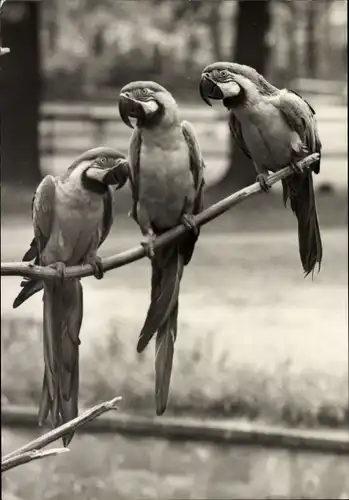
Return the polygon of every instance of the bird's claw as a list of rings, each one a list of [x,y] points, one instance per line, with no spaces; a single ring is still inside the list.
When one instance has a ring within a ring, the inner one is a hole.
[[[66,269],[66,265],[62,262],[58,261],[59,262],[54,263],[49,266],[50,267],[56,270],[57,274],[57,278],[55,278],[61,282],[64,282],[65,278]]]
[[[198,235],[199,230],[195,221],[193,215],[185,213],[185,214],[182,215],[182,219],[181,220],[182,224],[196,236]]]
[[[256,178],[256,182],[258,182],[263,191],[268,192],[270,191],[271,186],[268,181],[268,175],[264,173],[260,173],[262,174],[258,174]]]
[[[153,234],[148,234],[146,238],[141,241],[141,244],[144,249],[146,254],[148,258],[153,259],[155,255],[154,243],[156,238],[157,237]]]
[[[300,174],[304,172],[303,171],[301,167],[300,168],[296,162],[291,162],[290,165],[291,170],[296,174]]]
[[[103,278],[104,276],[104,271],[102,263],[102,259],[98,256],[94,256],[88,260],[88,263],[92,266],[93,270],[93,274],[95,278],[99,280]]]

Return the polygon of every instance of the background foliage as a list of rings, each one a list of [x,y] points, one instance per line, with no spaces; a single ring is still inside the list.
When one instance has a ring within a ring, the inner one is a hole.
[[[197,76],[205,64],[214,60],[233,60],[238,24],[239,2],[218,0],[212,1],[165,0],[119,1],[103,0],[97,3],[89,0],[72,0],[64,2],[54,0],[49,2],[43,2],[43,21],[42,25],[43,59],[47,95],[51,97],[81,97],[81,84],[88,95],[97,89],[101,96],[101,87],[110,88],[120,87],[132,79],[157,79],[160,74],[164,85],[179,92],[186,98],[197,98]],[[323,0],[315,2],[301,1],[273,0],[268,3],[268,10],[271,17],[270,28],[266,30],[266,41],[270,51],[267,73],[276,84],[284,84],[295,78],[306,77],[334,80],[346,78],[346,9],[344,3],[337,0]],[[248,48],[252,52],[260,51],[259,42],[252,37]]]

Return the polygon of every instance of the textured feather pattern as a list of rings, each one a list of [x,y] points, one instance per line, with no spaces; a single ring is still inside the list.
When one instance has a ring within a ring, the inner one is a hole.
[[[160,416],[165,412],[167,405],[173,361],[174,345],[176,339],[177,333],[178,307],[178,296],[177,301],[171,313],[163,324],[162,324],[157,333],[156,340],[155,365],[155,391],[156,413]]]
[[[316,207],[312,175],[309,171],[301,175],[296,175],[282,181],[283,187],[283,197],[285,205],[289,198],[291,207],[297,218],[298,225],[299,252],[304,271],[306,276],[314,271],[316,264],[318,264],[320,270],[323,252],[319,225]]]
[[[320,172],[321,150],[322,146],[318,133],[314,110],[309,103],[296,93],[285,89],[279,90],[275,88],[273,92],[266,92],[252,77],[250,83],[255,84],[255,92],[249,83],[250,92],[246,92],[246,98],[244,104],[230,110],[229,124],[231,132],[235,140],[245,154],[252,159],[258,172],[276,171],[291,163],[297,161],[308,154],[319,153],[320,159],[312,166],[315,174]],[[320,268],[323,253],[319,223],[317,214],[312,175],[311,171],[303,174],[296,174],[283,181],[283,194],[284,204],[289,198],[291,207],[297,218],[298,224],[299,250],[302,264],[306,275],[314,271],[317,262]]]
[[[154,99],[162,110],[160,119],[148,126],[146,122],[139,119],[132,135],[129,147],[129,164],[133,203],[131,214],[140,227],[144,237],[153,234],[157,236],[180,223],[184,214],[189,216],[199,213],[202,209],[203,188],[204,184],[203,172],[204,164],[197,139],[192,125],[185,121],[180,124],[177,106],[172,96],[164,89],[151,82],[134,82],[126,87],[127,92],[131,92],[133,101],[140,99],[136,89],[150,86]],[[152,259],[151,302],[138,340],[137,351],[142,352],[156,333],[155,389],[156,401],[156,412],[159,416],[165,412],[169,391],[175,342],[177,333],[178,299],[184,265],[188,264],[191,259],[198,234],[190,233],[186,234],[173,244],[155,250],[155,255]]]
[[[161,415],[165,412],[167,405],[172,369],[174,349],[174,345],[177,335],[178,301],[181,280],[188,255],[188,237],[190,255],[195,244],[192,240],[193,234],[187,234],[175,244],[167,247],[157,249],[152,262],[151,302],[146,319],[140,334],[137,346],[137,351],[142,353],[156,332],[155,373],[155,389],[156,411],[157,415]]]
[[[155,333],[168,319],[176,304],[179,295],[180,283],[183,274],[184,260],[179,250],[179,243],[172,245],[157,249],[152,262],[151,304],[150,304],[145,322],[142,328],[137,345],[137,351],[142,352],[148,344]]]
[[[42,394],[39,412],[39,426],[43,423],[50,412],[53,428],[65,423],[78,415],[79,360],[79,334],[82,322],[83,308],[83,299],[81,282],[77,280],[71,280],[61,284],[53,283],[44,284],[44,355],[45,371]],[[65,446],[69,443],[73,436],[73,432],[62,439]]]
[[[180,282],[183,274],[184,262],[184,258],[180,251],[180,244],[176,244],[168,247],[162,248],[157,251],[153,260],[152,271],[152,279],[151,302],[145,322],[141,332],[137,346],[137,351],[142,352],[156,332],[155,377],[155,388],[156,410],[157,415],[162,415],[166,409],[169,391],[173,360],[174,346],[177,334],[178,300],[180,288]]]
[[[33,259],[36,264],[49,265],[61,262],[68,266],[83,264],[95,257],[97,248],[107,237],[113,220],[112,207],[112,193],[110,188],[101,195],[86,190],[81,179],[86,165],[78,165],[70,173],[56,178],[47,175],[38,187],[33,200],[33,222],[35,238],[24,257],[27,261]],[[23,288],[14,302],[15,308],[44,287],[43,308],[43,339],[45,368],[39,414],[39,422],[41,426],[50,414],[52,425],[56,427],[78,416],[79,362],[79,335],[82,321],[83,305],[82,287],[79,280],[49,280],[44,284],[39,280],[24,280],[21,284]],[[73,437],[72,433],[63,437],[65,447]]]
[[[103,215],[103,221],[100,240],[98,244],[98,248],[100,247],[107,237],[110,231],[113,221],[113,207],[112,205],[113,201],[111,188],[109,187],[107,192],[103,196],[103,204],[104,208]],[[29,279],[24,279],[21,283],[22,289],[14,300],[13,309],[18,307],[35,294],[39,292],[43,289],[43,282],[39,280]],[[39,254],[35,238],[31,241],[30,247],[23,257],[21,261],[29,261],[34,260],[34,265],[40,265],[39,258]],[[46,246],[46,241],[42,241],[42,247]],[[81,265],[84,261],[82,258]],[[34,194],[33,203],[35,198]],[[41,234],[41,239],[43,239]]]
[[[319,272],[320,271],[323,252],[320,229],[317,213],[315,197],[312,174],[311,172],[304,172],[304,174],[291,176],[283,181],[283,197],[285,205],[289,197],[291,208],[297,217],[298,223],[299,252],[303,268],[306,276],[314,272],[317,263]],[[279,108],[283,116],[287,122],[291,130],[297,132],[306,148],[311,153],[317,152],[321,155],[321,151],[322,145],[318,134],[315,116],[315,112],[308,102],[301,98],[297,93],[285,89],[279,92],[278,97],[272,99],[274,105]],[[319,160],[312,168],[317,175],[320,171],[320,166],[321,156]]]

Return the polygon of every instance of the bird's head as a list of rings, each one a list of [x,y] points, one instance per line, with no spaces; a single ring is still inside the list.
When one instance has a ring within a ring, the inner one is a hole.
[[[171,125],[178,119],[178,110],[176,102],[170,92],[156,82],[148,81],[138,81],[129,83],[121,89],[119,100],[119,110],[120,116],[125,124],[132,128],[131,118],[135,119],[138,127],[143,128],[153,128],[161,123],[162,126]]]
[[[68,170],[70,179],[77,178],[81,178],[81,182],[84,188],[97,194],[103,194],[107,191],[108,186],[112,186],[117,190],[124,186],[129,176],[129,168],[128,163],[124,155],[118,151],[108,147],[99,147],[88,150],[78,157],[70,166]]]
[[[254,69],[248,66],[235,63],[223,62],[216,62],[205,67],[202,73],[199,87],[201,98],[211,107],[210,99],[215,100],[222,100],[225,107],[231,109],[257,101],[260,95],[272,95],[278,90],[270,84]]]

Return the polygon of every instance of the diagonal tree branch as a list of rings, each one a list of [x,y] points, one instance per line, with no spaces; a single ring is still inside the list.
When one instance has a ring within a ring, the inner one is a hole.
[[[22,464],[23,464],[35,459],[43,458],[50,455],[49,451],[53,454],[53,450],[46,450],[46,455],[41,456],[38,451],[61,437],[94,419],[106,412],[117,408],[116,404],[123,398],[117,397],[109,401],[104,402],[92,408],[70,421],[60,426],[6,455],[2,457],[1,470],[3,472]],[[56,449],[56,454],[61,453],[63,449]]]
[[[221,200],[194,217],[195,223],[199,226],[206,224],[224,213],[239,203],[251,196],[261,192],[260,184],[256,182]],[[21,262],[15,262],[11,263],[1,263],[1,276],[22,276],[30,278],[40,278],[51,279],[57,277],[57,272],[54,268],[38,266]],[[145,257],[145,249],[141,246],[139,246],[118,254],[102,259],[103,269],[107,271],[121,267]],[[155,241],[154,248],[158,248],[167,244],[178,238],[188,230],[184,225],[180,225],[159,236]],[[81,266],[73,266],[66,269],[65,278],[79,278],[89,276],[93,274],[92,266],[88,264]],[[270,186],[295,173],[291,167],[286,167],[281,170],[269,176],[268,181]],[[319,159],[319,153],[314,153],[299,161],[297,164],[301,169],[309,168],[313,163]]]

